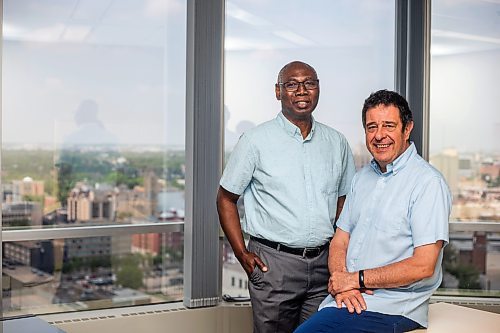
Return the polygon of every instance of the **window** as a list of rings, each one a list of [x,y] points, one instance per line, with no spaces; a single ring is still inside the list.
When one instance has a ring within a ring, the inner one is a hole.
[[[364,99],[372,92],[383,88],[394,89],[394,49],[395,1],[387,0],[347,2],[339,1],[284,1],[260,2],[245,0],[226,1],[225,75],[225,153],[229,154],[242,133],[256,125],[276,117],[281,107],[275,97],[274,86],[279,70],[287,63],[297,59],[306,62],[315,68],[320,80],[321,92],[318,106],[314,113],[316,119],[341,131],[347,138],[355,156],[355,161],[358,168],[368,163],[371,158],[365,147],[361,113]],[[238,269],[245,274],[230,251],[230,245],[225,241],[224,274]],[[229,286],[223,284],[224,293],[228,293]]]
[[[3,4],[2,93],[2,225],[4,231],[4,244],[9,250],[3,252],[4,278],[10,282],[4,285],[4,316],[26,313],[79,310],[75,303],[80,295],[89,300],[99,300],[88,307],[109,307],[117,304],[108,302],[118,285],[114,261],[148,262],[150,272],[142,271],[141,283],[134,283],[130,291],[149,295],[134,304],[182,299],[182,253],[183,233],[170,231],[169,225],[177,225],[184,220],[184,188],[185,154],[184,150],[185,100],[186,0],[151,1],[137,0],[112,2],[92,1],[79,2],[23,1],[5,0]],[[112,284],[102,288],[107,296],[97,296],[90,280],[111,278]],[[63,286],[72,297],[58,308],[57,286]],[[25,269],[29,278],[39,279],[34,288],[17,274]],[[21,240],[15,233],[27,227],[33,228],[34,233]],[[58,237],[58,232],[69,228],[77,233],[67,238]],[[96,227],[119,226],[102,233],[91,230]],[[155,273],[156,266],[165,269],[165,276]],[[50,239],[44,239],[44,229],[51,229]],[[89,278],[75,280],[74,275],[89,275]],[[176,292],[168,291],[174,284]]]
[[[430,162],[441,171],[448,183],[453,194],[453,204],[450,227],[450,244],[445,248],[444,267],[445,273],[441,293],[480,296],[500,296],[500,277],[498,267],[500,260],[500,248],[497,243],[500,233],[500,116],[497,111],[500,100],[497,91],[500,72],[500,30],[499,20],[500,4],[493,1],[478,1],[456,2],[437,0],[432,2],[432,25],[430,101]]]
[[[123,236],[79,238],[76,245],[69,239],[59,239],[36,241],[20,241],[4,242],[3,261],[3,299],[4,313],[7,317],[21,315],[76,311],[90,309],[157,303],[178,300],[183,296],[182,282],[183,278],[182,232],[170,232],[169,233],[137,234]]]

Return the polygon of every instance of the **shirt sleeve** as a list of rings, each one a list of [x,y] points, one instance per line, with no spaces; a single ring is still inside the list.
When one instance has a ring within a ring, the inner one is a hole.
[[[250,182],[252,178],[255,168],[255,156],[251,141],[247,135],[243,134],[231,153],[229,160],[224,170],[220,183],[223,188],[230,192],[238,195],[242,194]]]
[[[418,193],[412,204],[410,222],[414,247],[431,244],[443,239],[446,245],[449,241],[448,226],[449,218],[451,210],[451,195],[448,187],[444,180],[440,177],[434,177],[427,182],[423,184],[423,188]]]
[[[355,173],[355,167],[353,155],[349,145],[346,139],[342,135],[342,167],[341,178],[339,182],[338,191],[338,197],[342,196],[347,195],[351,186],[352,179]]]

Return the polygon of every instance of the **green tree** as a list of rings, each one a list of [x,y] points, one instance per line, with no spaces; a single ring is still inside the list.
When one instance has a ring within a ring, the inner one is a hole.
[[[89,260],[88,264],[92,272],[96,272],[98,268],[106,268],[111,267],[111,260],[109,256],[94,256],[89,259]]]
[[[461,289],[481,289],[479,278],[479,272],[473,265],[465,263],[461,263],[458,252],[450,243],[444,248],[444,253],[443,266],[446,271],[457,278],[459,283],[458,286]]]
[[[43,211],[45,199],[45,196],[43,195],[23,195],[22,200],[25,201],[30,202],[34,202],[39,203],[42,210]]]
[[[139,254],[131,254],[121,257],[114,257],[110,260],[115,268],[117,283],[118,284],[124,287],[135,289],[142,287],[143,283],[143,272],[141,268],[141,264],[142,256]]]
[[[4,222],[4,224],[9,226],[12,227],[23,227],[30,226],[31,224],[31,220],[27,219],[18,219],[7,222]]]
[[[134,188],[134,186],[143,184],[143,180],[141,177],[137,177],[136,174],[129,174],[119,170],[118,171],[114,171],[110,173],[105,177],[105,181],[110,184],[116,185],[117,186],[121,185],[125,185],[130,189]]]
[[[61,162],[55,165],[58,171],[57,180],[58,180],[57,187],[57,197],[62,206],[65,207],[67,206],[67,198],[71,190],[74,186],[76,182],[73,175],[73,166],[70,164],[65,162]]]
[[[479,273],[477,269],[473,266],[469,264],[458,264],[448,270],[449,273],[453,275],[457,278],[459,282],[458,287],[461,289],[481,289],[479,278]]]
[[[143,273],[141,269],[137,266],[129,264],[125,264],[119,268],[118,272],[116,275],[117,283],[123,287],[134,289],[139,289],[143,285],[142,281],[143,277]]]

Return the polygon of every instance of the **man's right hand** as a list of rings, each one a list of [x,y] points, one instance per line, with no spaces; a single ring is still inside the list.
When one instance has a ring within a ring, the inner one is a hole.
[[[255,268],[257,265],[262,272],[267,272],[268,268],[260,258],[260,257],[255,254],[255,253],[247,251],[245,251],[242,255],[238,256],[237,257],[238,260],[243,268],[246,272],[248,276],[250,276]]]
[[[217,197],[217,208],[219,215],[220,224],[233,250],[236,257],[245,271],[250,276],[256,265],[265,273],[268,269],[267,267],[263,262],[255,253],[249,252],[246,248],[241,229],[240,220],[237,208],[237,203],[239,196],[226,190],[220,185]]]
[[[334,296],[338,309],[342,308],[342,303],[344,303],[349,312],[352,313],[355,311],[359,314],[363,311],[367,309],[366,303],[362,295],[362,292],[358,289],[353,289],[339,293]],[[364,293],[372,295],[373,291],[369,289],[363,289]]]

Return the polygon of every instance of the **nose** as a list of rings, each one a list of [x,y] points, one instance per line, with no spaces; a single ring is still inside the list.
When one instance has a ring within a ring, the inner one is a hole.
[[[375,134],[375,139],[378,141],[382,140],[386,135],[386,131],[384,127],[382,126],[378,126],[376,131]]]
[[[305,86],[305,83],[303,82],[299,82],[298,85],[298,87],[296,91],[296,94],[302,95],[308,93],[308,91]]]

